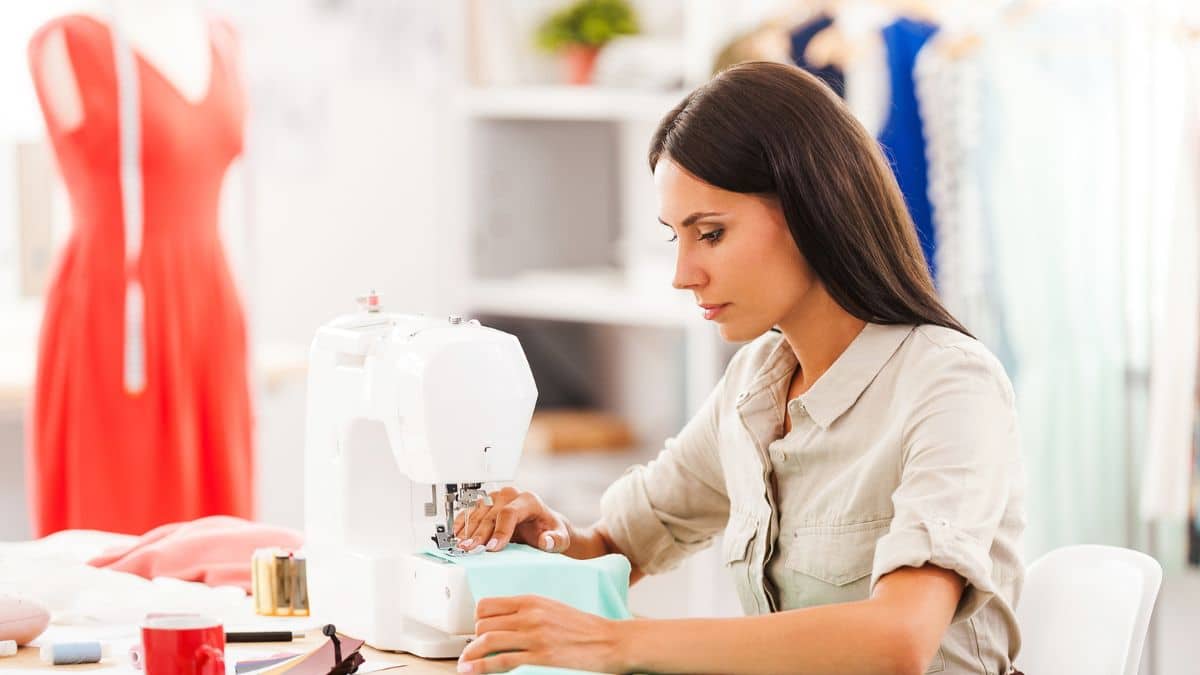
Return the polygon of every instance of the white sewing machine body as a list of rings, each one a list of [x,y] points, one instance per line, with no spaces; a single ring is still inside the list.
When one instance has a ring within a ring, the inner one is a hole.
[[[367,311],[340,317],[319,328],[310,349],[305,451],[305,519],[308,586],[312,614],[379,649],[410,652],[428,658],[457,657],[474,628],[474,605],[461,567],[418,553],[421,549],[453,547],[452,531],[445,531],[456,506],[466,494],[480,495],[481,483],[513,480],[537,395],[525,354],[515,336],[467,320],[379,312],[377,296],[371,295]]]

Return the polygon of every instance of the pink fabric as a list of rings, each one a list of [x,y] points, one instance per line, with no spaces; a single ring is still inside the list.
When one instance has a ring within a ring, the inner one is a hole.
[[[258,523],[231,516],[212,516],[190,521],[163,525],[147,532],[131,545],[112,549],[87,562],[91,566],[135,574],[148,578],[163,576],[201,582],[211,586],[224,585],[238,586],[249,592],[251,588],[251,558],[255,549],[269,547],[297,549],[303,545],[303,534],[292,529]]]

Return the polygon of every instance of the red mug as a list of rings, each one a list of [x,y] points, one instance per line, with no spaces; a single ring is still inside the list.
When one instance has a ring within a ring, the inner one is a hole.
[[[136,668],[140,666],[148,675],[225,675],[224,656],[225,636],[222,624],[216,619],[198,615],[160,615],[147,615],[141,627],[142,644],[134,648],[132,656]]]

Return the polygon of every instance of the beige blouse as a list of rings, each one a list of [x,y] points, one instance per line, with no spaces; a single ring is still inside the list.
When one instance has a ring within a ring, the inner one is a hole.
[[[771,331],[740,349],[703,407],[649,465],[633,467],[606,491],[602,502],[603,520],[617,545],[647,574],[668,570],[724,533],[722,559],[733,576],[745,613],[756,614],[867,599],[881,576],[901,567],[931,564],[957,572],[966,580],[965,592],[928,672],[1008,674],[1021,643],[1014,613],[1025,570],[1017,549],[1025,523],[1023,472],[1012,387],[999,362],[978,342],[946,327],[868,325],[808,391],[785,405],[793,427],[784,437],[784,410],[789,380],[798,362],[782,335]]]

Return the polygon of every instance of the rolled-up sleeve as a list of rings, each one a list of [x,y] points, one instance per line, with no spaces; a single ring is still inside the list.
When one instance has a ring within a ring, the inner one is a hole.
[[[954,356],[915,375],[928,380],[915,400],[904,434],[900,483],[892,496],[894,516],[889,530],[876,544],[870,588],[872,593],[879,578],[903,566],[919,567],[927,563],[956,572],[967,582],[952,622],[968,619],[998,592],[992,566],[991,548],[1007,506],[1013,482],[1020,479],[1020,448],[1011,386],[997,362],[978,354],[956,351]]]
[[[699,411],[650,463],[633,467],[605,491],[601,504],[602,521],[614,543],[636,567],[649,574],[665,571],[675,567],[690,554],[707,546],[713,537],[720,532],[728,520],[729,502],[718,451],[719,425],[719,408],[725,381],[723,377]]]

